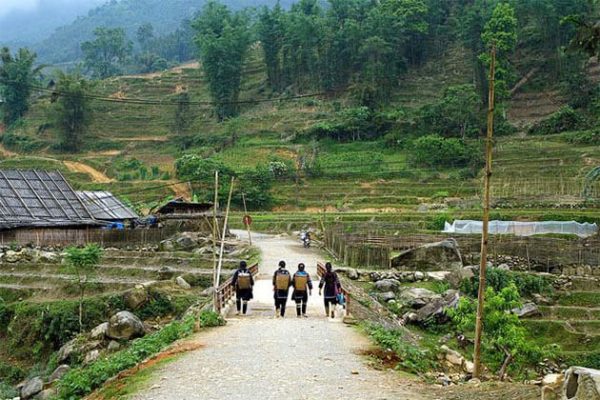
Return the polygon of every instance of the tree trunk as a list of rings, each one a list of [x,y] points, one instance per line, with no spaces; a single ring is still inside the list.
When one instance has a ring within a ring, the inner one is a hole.
[[[498,376],[501,381],[504,381],[506,374],[507,369],[510,364],[513,360],[513,355],[508,352],[509,351],[504,350],[506,356],[500,369]]]

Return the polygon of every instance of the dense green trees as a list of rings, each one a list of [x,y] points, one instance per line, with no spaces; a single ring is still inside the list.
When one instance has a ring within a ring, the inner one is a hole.
[[[112,29],[100,27],[94,31],[95,39],[81,44],[81,48],[84,54],[84,63],[87,69],[92,73],[94,77],[102,79],[118,74],[121,70],[126,60],[130,55],[132,50],[132,43],[126,38],[125,31],[121,28],[116,28]]]
[[[214,1],[209,1],[205,6],[199,16],[192,25],[197,32],[196,40],[203,65],[203,70],[208,80],[210,93],[216,104],[216,113],[220,121],[236,115],[238,109],[237,103],[241,85],[244,56],[251,42],[251,37],[249,29],[249,18],[245,12],[232,12],[225,6]]]
[[[0,51],[0,95],[3,123],[7,125],[11,125],[24,115],[30,106],[28,102],[32,91],[35,79],[43,67],[39,66],[35,67],[36,54],[26,49],[20,49],[13,56],[8,48],[2,48]]]
[[[92,85],[78,73],[71,74],[59,73],[58,81],[56,87],[57,98],[53,110],[54,123],[59,130],[60,140],[59,146],[62,150],[71,151],[76,151],[80,149],[83,137],[91,121],[92,111],[88,96]]]

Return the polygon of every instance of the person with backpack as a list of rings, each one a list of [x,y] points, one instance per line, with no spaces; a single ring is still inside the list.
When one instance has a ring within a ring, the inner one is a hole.
[[[250,271],[248,270],[246,261],[241,261],[238,270],[233,274],[232,283],[236,291],[236,303],[237,315],[240,315],[240,311],[244,315],[246,315],[248,307],[248,303],[253,297],[253,292],[254,280]]]
[[[283,318],[285,315],[285,311],[289,293],[289,289],[291,285],[291,277],[289,272],[286,268],[285,269],[286,265],[285,261],[279,261],[279,267],[274,273],[272,282],[273,286],[275,306],[275,316],[276,318],[280,316]]]
[[[328,261],[325,266],[326,270],[325,274],[322,277],[319,284],[319,295],[321,295],[324,287],[324,304],[325,308],[326,316],[331,316],[331,318],[335,318],[335,307],[338,302],[338,295],[341,291],[341,285],[338,276],[332,269],[332,264]]]
[[[298,319],[302,316],[306,318],[308,296],[312,294],[313,285],[309,274],[305,270],[305,264],[301,263],[298,266],[298,271],[293,275],[292,282],[294,289],[292,296],[296,304],[296,310]]]

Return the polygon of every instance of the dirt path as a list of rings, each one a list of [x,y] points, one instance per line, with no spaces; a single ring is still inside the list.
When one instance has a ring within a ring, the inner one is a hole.
[[[70,171],[80,173],[84,173],[89,175],[95,183],[108,183],[113,182],[113,180],[101,172],[88,165],[79,162],[69,161],[64,161],[63,163]]]
[[[316,263],[319,258],[312,250],[303,249],[299,241],[284,237],[253,234],[253,241],[262,251],[263,260],[249,316],[229,318],[227,326],[194,337],[204,345],[201,349],[187,353],[179,359],[161,368],[148,382],[147,388],[132,398],[139,400],[180,399],[281,400],[329,398],[339,400],[375,399],[418,400],[432,398],[420,393],[418,383],[401,377],[395,372],[381,372],[368,368],[359,353],[370,345],[367,339],[354,329],[342,323],[340,319],[333,320],[325,318],[322,309],[322,301],[314,292],[309,302],[309,319],[296,319],[293,304],[288,303],[286,319],[273,318],[272,293],[270,277],[281,257],[292,267],[301,261],[306,263],[312,276],[316,281]]]
[[[192,198],[192,194],[190,186],[187,182],[183,182],[185,183],[179,183],[173,184],[169,187],[174,193],[176,198],[178,197],[182,197],[187,200],[191,200]]]

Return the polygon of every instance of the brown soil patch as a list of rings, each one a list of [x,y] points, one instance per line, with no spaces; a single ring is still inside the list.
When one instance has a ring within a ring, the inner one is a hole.
[[[189,184],[185,182],[183,183],[172,184],[170,187],[173,192],[174,192],[176,198],[177,197],[182,197],[186,200],[191,200],[192,196],[191,190]]]
[[[120,90],[108,96],[111,98],[118,99],[122,99],[126,98],[126,95],[124,91]]]
[[[177,84],[175,87],[175,94],[179,94],[187,91],[187,87],[186,86],[181,84]]]
[[[94,182],[99,183],[108,183],[113,182],[113,180],[101,172],[88,165],[79,162],[69,161],[63,161],[64,164],[70,171],[80,173],[84,173],[90,176]]]
[[[184,69],[198,69],[200,66],[199,62],[191,62],[189,63],[183,64],[178,66],[171,69],[171,72],[178,73],[182,73]]]
[[[5,148],[4,146],[0,145],[0,155],[4,157],[11,157],[18,156],[18,154]]]
[[[177,344],[163,352],[162,352],[130,369],[123,371],[113,378],[108,381],[104,386],[110,385],[118,389],[122,388],[126,386],[125,380],[141,371],[151,367],[162,361],[169,359],[179,354],[199,349],[204,346],[198,342],[183,342]],[[109,400],[97,390],[85,398],[87,400]]]
[[[373,368],[382,370],[389,369],[395,369],[401,360],[395,352],[393,351],[374,347],[370,349],[362,351],[359,355],[365,356],[375,361],[374,365],[372,365]]]
[[[129,137],[115,138],[114,140],[118,141],[129,142],[137,142],[148,141],[161,142],[165,142],[169,139],[165,136],[137,136],[135,137]]]

